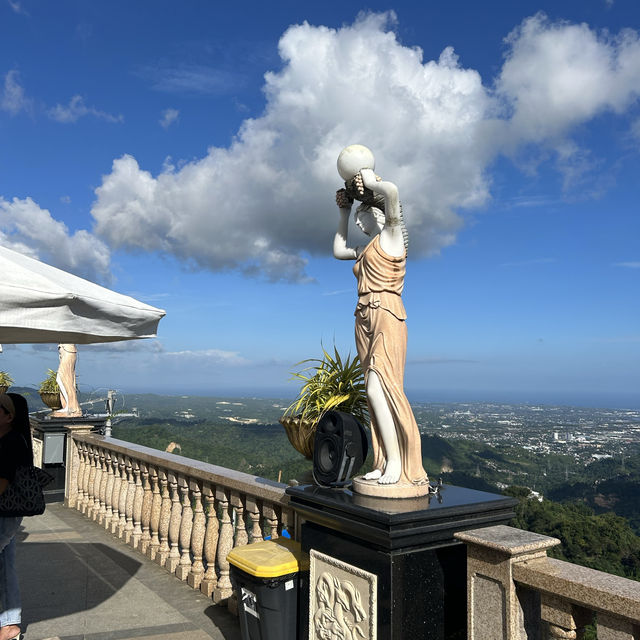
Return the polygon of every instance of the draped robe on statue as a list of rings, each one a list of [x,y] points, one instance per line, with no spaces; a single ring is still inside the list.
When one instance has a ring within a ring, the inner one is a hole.
[[[393,257],[385,253],[380,246],[379,234],[367,246],[356,261],[353,270],[358,282],[358,302],[355,313],[355,336],[357,350],[366,378],[370,371],[376,371],[394,422],[399,444],[402,468],[400,483],[423,484],[427,482],[427,475],[422,465],[420,436],[413,412],[405,395],[403,383],[407,341],[406,314],[401,296],[404,284],[406,257]],[[386,457],[383,444],[375,421],[374,414],[370,406],[371,428],[374,457],[374,468],[384,471]]]

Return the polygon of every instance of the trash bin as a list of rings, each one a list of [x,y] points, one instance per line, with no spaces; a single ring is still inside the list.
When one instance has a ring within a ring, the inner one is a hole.
[[[296,640],[308,637],[308,583],[309,561],[308,555],[302,552],[299,543],[289,539],[279,538],[275,541],[264,541],[234,548],[227,556],[230,566],[230,579],[237,593],[242,640]]]

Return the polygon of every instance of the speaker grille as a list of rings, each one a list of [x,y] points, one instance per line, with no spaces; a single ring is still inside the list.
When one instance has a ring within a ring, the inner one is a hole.
[[[366,434],[363,427],[354,416],[340,411],[328,411],[317,424],[314,448],[313,465],[313,475],[317,484],[328,487],[345,486],[351,476],[356,474],[364,462],[368,448]]]

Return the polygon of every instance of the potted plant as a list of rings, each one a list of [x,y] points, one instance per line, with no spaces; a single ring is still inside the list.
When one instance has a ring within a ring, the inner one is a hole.
[[[288,407],[280,420],[293,447],[309,459],[313,459],[313,448],[317,423],[328,410],[339,410],[353,415],[363,424],[368,426],[369,418],[364,376],[358,357],[342,359],[335,345],[333,357],[323,347],[323,357],[319,359],[307,359],[297,364],[313,363],[298,372],[294,372],[292,377],[301,381],[302,385],[297,399]]]
[[[40,383],[39,390],[40,396],[44,404],[53,410],[60,409],[62,405],[60,398],[60,389],[56,379],[58,373],[54,370],[48,368],[47,377]]]
[[[0,393],[6,393],[9,387],[13,384],[13,380],[11,376],[6,372],[0,370]]]

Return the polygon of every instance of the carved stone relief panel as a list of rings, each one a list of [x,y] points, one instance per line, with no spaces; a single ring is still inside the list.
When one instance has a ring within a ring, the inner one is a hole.
[[[310,601],[309,640],[377,640],[377,576],[364,570],[314,550],[310,551]]]

